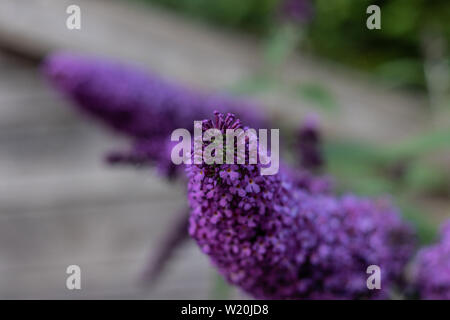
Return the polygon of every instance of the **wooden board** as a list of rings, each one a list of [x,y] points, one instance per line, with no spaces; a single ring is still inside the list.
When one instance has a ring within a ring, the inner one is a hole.
[[[157,9],[131,4],[127,1],[107,0],[90,1],[86,0],[35,0],[31,2],[22,0],[3,0],[0,4],[0,42],[24,51],[42,55],[53,50],[72,50],[117,58],[131,62],[187,84],[207,89],[221,89],[229,87],[254,73],[261,63],[261,42],[249,36],[231,34],[189,21]],[[422,106],[427,102],[422,95],[389,91],[356,72],[350,72],[330,63],[303,56],[295,56],[288,62],[280,76],[289,86],[304,83],[321,83],[335,96],[342,109],[338,116],[324,117],[325,126],[330,134],[344,135],[381,143],[401,139],[426,127]],[[297,125],[306,111],[315,110],[311,104],[287,97],[281,89],[259,96],[262,105],[291,125]],[[82,30],[71,31],[65,27],[66,9],[69,4],[78,4],[82,11]]]
[[[124,141],[91,123],[71,110],[66,102],[48,89],[38,76],[36,69],[10,59],[0,54],[0,65],[7,63],[7,71],[0,74],[0,298],[10,299],[85,298],[187,298],[207,298],[209,294],[211,269],[207,260],[192,243],[179,250],[168,272],[155,288],[143,290],[140,277],[150,260],[154,258],[160,241],[181,209],[187,205],[182,187],[175,188],[162,180],[151,170],[139,171],[132,168],[110,168],[102,160],[104,152],[126,145]],[[82,268],[82,291],[68,291],[65,286],[67,265],[76,264]]]

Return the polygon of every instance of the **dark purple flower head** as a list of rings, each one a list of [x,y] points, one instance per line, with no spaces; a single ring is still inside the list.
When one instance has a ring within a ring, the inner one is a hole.
[[[300,187],[299,180],[283,167],[277,175],[260,176],[260,165],[210,165],[202,164],[188,166],[188,197],[191,208],[189,231],[200,247],[227,280],[257,298],[302,299],[340,298],[345,299],[386,296],[391,285],[400,275],[413,250],[413,237],[411,229],[401,221],[396,211],[385,200],[375,201],[349,196],[338,199]],[[382,291],[368,291],[366,284],[367,277],[366,268],[374,263],[382,268]],[[225,116],[216,114],[216,121],[203,122],[223,130],[240,124],[238,119],[224,123]]]
[[[319,169],[323,166],[324,162],[321,150],[321,137],[317,117],[314,115],[308,115],[300,127],[297,134],[298,144],[298,151],[300,158],[301,166],[306,169],[315,170]]]
[[[415,281],[415,285],[421,298],[424,299],[441,299],[450,300],[450,221],[447,221],[441,229],[440,240],[437,244],[422,249],[419,252],[414,265]]]
[[[246,101],[238,100],[219,94],[207,94],[194,91],[164,80],[158,76],[147,73],[136,68],[107,60],[66,53],[57,53],[47,57],[42,67],[43,73],[56,88],[74,102],[76,107],[113,129],[133,139],[133,147],[129,155],[125,154],[120,155],[116,154],[110,156],[111,160],[118,162],[126,162],[127,158],[133,163],[138,160],[145,162],[163,162],[159,167],[170,168],[170,163],[164,162],[171,159],[167,154],[167,143],[170,139],[170,135],[174,129],[183,128],[192,130],[194,121],[208,116],[215,109],[237,113],[250,125],[257,129],[266,127],[267,120],[262,113]]]
[[[292,23],[297,24],[305,24],[309,22],[313,19],[314,13],[314,8],[313,4],[311,0],[282,0],[280,7],[280,14],[283,21]]]

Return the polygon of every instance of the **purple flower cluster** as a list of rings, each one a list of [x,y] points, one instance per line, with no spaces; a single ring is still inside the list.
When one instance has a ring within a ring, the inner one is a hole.
[[[194,120],[202,119],[208,116],[216,109],[237,114],[254,128],[265,128],[267,121],[261,111],[256,111],[255,107],[247,102],[240,100],[236,100],[220,94],[207,94],[194,91],[166,81],[155,75],[149,74],[136,68],[103,59],[89,57],[67,53],[56,53],[48,57],[42,67],[43,73],[52,84],[67,97],[74,102],[76,107],[107,125],[111,128],[132,138],[134,143],[132,150],[124,153],[115,153],[109,157],[112,162],[119,162],[144,163],[148,161],[155,162],[167,173],[174,175],[175,168],[171,166],[169,148],[170,135],[173,130],[179,128],[192,129]]]
[[[159,172],[169,179],[177,177],[182,167],[173,165],[170,156],[173,144],[170,140],[170,133],[177,128],[192,129],[193,121],[209,116],[214,109],[233,111],[254,128],[265,128],[268,120],[249,103],[217,94],[210,95],[193,91],[165,81],[154,75],[148,74],[137,69],[106,60],[65,53],[57,53],[48,57],[42,67],[43,74],[60,92],[74,102],[74,106],[113,129],[131,138],[132,146],[129,150],[110,153],[107,159],[110,163],[121,164],[133,164],[139,166],[156,165]],[[177,227],[164,241],[169,244],[163,248],[155,261],[150,278],[155,278],[159,273],[160,268],[179,242],[172,239],[183,239],[187,231]],[[317,178],[306,172],[296,173],[296,184],[304,188],[321,192],[329,191],[331,184],[327,178]],[[231,169],[223,179],[232,179],[236,178]],[[253,184],[255,191],[259,186]]]
[[[322,193],[323,189],[313,190],[301,185],[297,175],[283,167],[278,174],[270,176],[260,176],[261,165],[210,165],[202,164],[187,166],[188,184],[188,197],[191,208],[189,231],[202,250],[230,283],[240,286],[243,290],[257,298],[286,299],[324,299],[333,298],[346,299],[379,297],[387,294],[390,287],[399,277],[414,248],[413,233],[409,226],[402,222],[397,213],[386,200],[375,201],[348,196],[338,199]],[[213,127],[225,132],[226,128],[241,127],[240,121],[232,115],[216,114],[215,121],[203,121],[203,130]],[[382,268],[383,290],[368,290],[366,284],[366,268],[374,263]]]
[[[297,24],[303,24],[307,23],[311,21],[314,15],[314,7],[311,0],[283,0],[280,7],[280,11],[281,17],[283,21],[292,23]]]
[[[401,275],[403,269],[414,249],[414,236],[410,227],[403,222],[388,201],[364,199],[350,195],[339,198],[331,196],[331,180],[326,177],[317,177],[306,170],[319,168],[323,162],[318,145],[320,141],[316,123],[308,120],[299,133],[303,170],[299,171],[282,165],[279,173],[271,176],[260,176],[261,165],[202,164],[189,166],[186,170],[188,181],[188,197],[190,205],[189,233],[226,278],[257,298],[271,298],[290,299],[298,298],[315,299],[336,298],[345,299],[385,297]],[[169,141],[171,132],[178,128],[193,129],[193,122],[209,116],[213,110],[236,113],[248,126],[256,129],[269,127],[267,119],[250,104],[224,96],[201,93],[168,82],[156,76],[114,62],[71,54],[62,53],[49,56],[43,66],[43,72],[50,81],[81,110],[99,120],[111,128],[131,138],[132,146],[130,150],[110,154],[108,160],[113,163],[154,164],[169,178],[178,177],[179,171],[170,158],[173,143]],[[448,297],[450,282],[448,276],[449,226],[444,233],[442,243],[423,251],[418,258],[418,283],[424,297]],[[184,239],[185,219],[168,240],[150,274],[153,279],[174,248]],[[285,2],[286,17],[294,21],[303,21],[313,13],[309,1],[289,0]],[[224,133],[226,129],[243,127],[235,115],[216,112],[214,121],[203,121],[203,130],[216,127]],[[380,266],[382,271],[382,291],[369,291],[366,286],[366,268],[373,264]]]
[[[421,249],[419,252],[414,265],[415,281],[415,285],[421,298],[434,300],[435,299],[440,299],[450,300],[450,220],[442,226],[440,241],[436,244],[426,248]]]
[[[311,170],[315,170],[319,169],[323,166],[324,162],[320,148],[321,146],[321,139],[320,132],[318,126],[318,122],[317,118],[313,115],[308,115],[300,127],[297,134],[298,147],[301,164],[303,168]]]

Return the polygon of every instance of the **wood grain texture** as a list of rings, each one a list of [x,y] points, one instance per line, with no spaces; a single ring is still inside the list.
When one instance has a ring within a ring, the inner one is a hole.
[[[163,279],[153,288],[144,288],[140,282],[142,273],[155,254],[161,239],[177,214],[186,204],[182,188],[169,185],[150,170],[135,170],[131,168],[110,168],[101,160],[105,152],[125,145],[126,141],[111,134],[91,123],[71,110],[68,103],[49,90],[37,75],[37,70],[7,58],[0,53],[0,68],[4,62],[9,67],[0,76],[0,299],[41,299],[60,298],[64,299],[137,298],[208,298],[212,271],[207,260],[192,242],[179,250]],[[65,286],[67,265],[78,264],[82,270],[82,291],[68,291]]]
[[[208,89],[221,89],[229,87],[254,73],[261,63],[261,42],[249,36],[238,35],[196,24],[161,10],[115,0],[35,0],[31,2],[24,0],[3,0],[0,4],[0,41],[27,51],[38,52],[42,55],[53,50],[72,50],[112,57],[131,62],[192,86]],[[398,93],[379,86],[357,72],[350,72],[330,63],[303,56],[295,56],[285,66],[279,76],[290,86],[300,83],[321,83],[335,96],[341,109],[340,114],[324,118],[326,128],[332,134],[354,136],[370,141],[383,142],[401,139],[424,128],[422,106],[426,102],[423,96],[409,93]],[[297,125],[302,115],[314,108],[310,104],[287,97],[282,88],[258,96],[264,107],[291,125]],[[65,27],[65,9],[70,4],[78,4],[82,11],[82,30],[72,32]]]

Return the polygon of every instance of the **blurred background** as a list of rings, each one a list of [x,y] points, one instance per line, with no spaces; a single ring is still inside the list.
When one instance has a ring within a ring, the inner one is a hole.
[[[56,50],[65,50],[115,58],[158,73],[167,78],[195,88],[224,91],[253,98],[286,130],[296,128],[306,114],[314,113],[320,116],[327,172],[335,176],[338,190],[367,195],[390,195],[409,220],[417,225],[422,243],[432,242],[437,224],[450,216],[450,20],[450,3],[446,1],[406,0],[372,1],[332,0],[302,1],[298,8],[279,0],[0,0],[0,299],[87,298],[205,299],[243,297],[214,280],[215,272],[193,243],[188,242],[178,249],[157,283],[149,287],[142,286],[142,275],[155,256],[162,239],[186,203],[183,186],[168,183],[151,170],[142,171],[107,166],[102,160],[106,151],[126,145],[126,139],[116,136],[72,110],[70,103],[51,90],[39,74],[39,64],[45,55]],[[80,265],[82,274],[81,290],[66,290],[66,267],[73,264]],[[66,29],[66,8],[74,3],[81,8],[81,30]],[[366,8],[373,3],[381,7],[381,30],[368,30]]]

